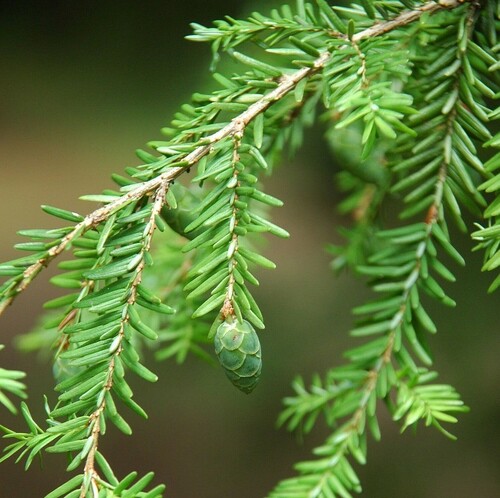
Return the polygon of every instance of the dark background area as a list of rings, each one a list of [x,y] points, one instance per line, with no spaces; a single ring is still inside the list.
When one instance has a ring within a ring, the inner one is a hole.
[[[184,41],[191,21],[205,24],[226,14],[240,17],[254,8],[266,11],[274,3],[214,1],[177,2],[153,1],[5,2],[0,9],[0,260],[14,258],[17,229],[47,226],[52,222],[38,207],[44,203],[84,212],[92,208],[75,199],[111,186],[110,175],[138,162],[132,152],[149,140],[160,138],[159,127],[167,125],[176,107],[209,83],[209,46]],[[156,472],[156,481],[167,483],[167,496],[175,498],[254,498],[264,496],[278,480],[291,475],[293,462],[310,457],[310,449],[328,434],[321,423],[302,443],[300,437],[274,427],[283,397],[291,393],[290,382],[297,373],[309,376],[342,361],[341,352],[353,343],[347,333],[351,324],[350,308],[367,297],[361,283],[348,275],[333,276],[324,247],[337,239],[336,226],[342,221],[335,212],[334,165],[323,143],[320,128],[308,131],[307,147],[292,161],[286,160],[265,189],[285,201],[285,207],[274,212],[275,219],[293,235],[288,241],[270,239],[266,254],[278,264],[277,271],[260,273],[261,287],[256,294],[266,317],[266,331],[261,334],[265,364],[260,387],[249,397],[235,390],[220,371],[192,358],[183,367],[170,362],[149,365],[161,378],[155,386],[133,381],[137,400],[151,416],[147,422],[129,414],[134,436],[124,437],[111,428],[100,446],[120,477],[132,470]],[[430,339],[441,381],[455,386],[471,409],[452,430],[460,439],[453,443],[433,430],[420,427],[416,436],[410,431],[399,436],[399,426],[391,422],[381,406],[382,443],[370,442],[367,466],[359,469],[365,496],[373,498],[410,497],[492,497],[500,495],[498,468],[498,383],[500,368],[498,358],[498,297],[485,294],[492,276],[480,274],[481,254],[471,252],[472,245],[467,236],[454,235],[468,261],[466,269],[457,271],[458,282],[450,289],[459,306],[451,311],[433,303],[429,307],[438,325],[439,335]],[[27,370],[31,407],[37,419],[43,419],[43,392],[53,401],[51,366],[32,355],[20,354],[12,345],[12,338],[31,329],[40,314],[43,302],[58,292],[46,282],[54,270],[49,268],[0,320],[1,342],[8,346],[0,355],[1,366]],[[0,498],[41,497],[65,480],[65,459],[47,454],[41,466],[36,462],[27,474],[12,461],[0,465]],[[0,408],[0,423],[21,429],[23,423]]]

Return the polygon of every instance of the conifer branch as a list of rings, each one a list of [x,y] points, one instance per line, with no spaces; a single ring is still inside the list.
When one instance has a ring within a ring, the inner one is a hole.
[[[261,190],[260,177],[286,145],[292,150],[301,144],[304,130],[313,123],[321,100],[328,113],[330,146],[343,148],[341,182],[349,196],[341,205],[356,221],[355,229],[343,229],[351,244],[339,254],[363,277],[378,297],[353,309],[357,321],[350,334],[366,341],[346,353],[349,363],[314,378],[309,392],[298,379],[278,421],[292,430],[302,425],[308,433],[321,413],[333,431],[324,444],[313,451],[318,458],[297,464],[298,476],[278,483],[271,498],[346,496],[362,488],[349,460],[365,463],[368,432],[378,441],[377,400],[386,401],[395,421],[403,420],[402,429],[422,421],[453,438],[440,424],[458,421],[450,412],[467,410],[451,385],[426,384],[436,377],[424,335],[438,331],[421,298],[423,293],[449,306],[456,305],[434,277],[454,281],[454,274],[439,260],[442,250],[460,265],[464,261],[451,242],[447,225],[449,217],[463,230],[462,206],[488,222],[472,235],[485,250],[485,270],[500,267],[498,198],[489,205],[479,191],[500,191],[499,153],[483,164],[475,145],[499,146],[498,135],[493,138],[486,124],[499,115],[488,104],[498,98],[495,19],[493,11],[469,0],[429,2],[365,0],[361,5],[332,8],[326,0],[316,0],[316,5],[297,0],[296,15],[288,5],[274,11],[269,18],[256,13],[245,22],[227,18],[211,28],[195,25],[191,40],[211,42],[215,62],[222,50],[247,69],[234,76],[213,75],[221,87],[209,94],[195,94],[164,131],[170,140],[148,144],[161,156],[137,151],[143,165],[125,169],[130,178],[112,175],[120,190],[82,198],[105,204],[86,216],[44,205],[45,212],[72,223],[69,228],[20,231],[32,241],[15,245],[34,254],[0,265],[0,275],[10,277],[0,287],[0,314],[54,258],[71,247],[73,259],[58,264],[64,272],[50,280],[61,288],[74,290],[45,304],[47,308],[62,309],[45,323],[57,345],[57,404],[53,410],[46,403],[48,430],[37,425],[24,402],[20,410],[29,428],[27,434],[2,428],[11,442],[0,462],[16,454],[26,457],[26,468],[40,452],[77,452],[67,469],[71,472],[83,465],[83,470],[47,497],[96,498],[109,492],[118,497],[161,498],[162,485],[143,493],[153,474],[148,474],[134,484],[135,472],[119,481],[98,449],[108,420],[127,435],[132,430],[116,409],[115,398],[144,418],[148,415],[135,401],[125,373],[131,372],[154,383],[158,377],[139,361],[143,340],[169,342],[156,356],[183,361],[189,351],[210,358],[200,345],[211,342],[228,379],[245,394],[256,387],[262,368],[261,346],[255,328],[264,329],[264,318],[248,286],[258,284],[253,267],[274,268],[275,264],[255,250],[250,236],[264,232],[287,238],[289,233],[267,219],[263,206],[280,207],[284,203]],[[0,403],[13,410],[2,389],[23,397],[22,373],[0,371]],[[400,226],[386,229],[378,214],[388,196],[401,201]],[[260,60],[234,50],[248,41],[267,53]],[[173,181],[196,165],[191,188]],[[156,228],[163,232],[167,243],[153,249],[152,243]],[[439,13],[431,22],[416,22],[425,14]],[[145,274],[154,261],[157,271]],[[164,304],[158,293],[178,310]],[[478,177],[487,181],[478,189]]]
[[[314,75],[323,68],[331,56],[331,52],[325,51],[314,61],[310,67],[305,67],[292,74],[282,76],[278,86],[249,107],[226,126],[209,136],[202,139],[201,144],[181,160],[181,166],[171,167],[165,172],[150,180],[135,186],[122,196],[89,214],[67,234],[61,240],[58,244],[50,248],[45,256],[24,270],[22,279],[11,292],[9,296],[4,298],[0,302],[0,316],[17,296],[25,290],[34,279],[50,262],[64,251],[74,240],[101,223],[128,204],[143,197],[158,188],[165,183],[170,183],[212,151],[212,146],[228,137],[240,132],[257,116],[263,113],[275,102],[279,101],[292,90],[296,87],[299,82]],[[462,5],[463,1],[457,0],[442,0],[438,2],[429,2],[414,10],[404,11],[395,18],[390,20],[377,23],[373,26],[353,35],[350,40],[355,44],[362,40],[379,36],[418,20],[425,13],[432,13],[442,9],[451,9]],[[338,33],[338,38],[346,38],[344,34]]]
[[[238,236],[237,232],[238,218],[238,210],[237,206],[238,200],[238,195],[235,189],[232,201],[232,211],[229,223],[230,242],[229,243],[227,256],[229,268],[229,276],[223,305],[221,309],[221,316],[223,320],[235,315],[234,308],[235,269],[238,264],[234,256],[238,249]],[[240,160],[240,156],[238,151],[241,144],[242,137],[241,132],[234,135],[233,139],[234,143],[233,148],[233,153],[231,161],[233,170],[233,174],[230,181],[231,185],[235,188],[240,185],[238,178],[238,173],[237,164]]]
[[[410,301],[419,281],[422,268],[422,260],[426,254],[430,238],[433,237],[433,227],[438,222],[443,196],[443,188],[449,161],[445,158],[441,164],[435,185],[434,200],[427,211],[425,219],[425,234],[416,247],[413,268],[409,270],[406,280],[401,284],[402,290],[397,311],[387,319],[388,327],[384,327],[386,334],[379,357],[373,360],[373,366],[367,373],[363,372],[362,382],[356,390],[359,394],[359,402],[351,416],[334,431],[323,446],[318,449],[317,453],[324,456],[320,462],[311,461],[298,463],[296,467],[301,476],[283,481],[269,494],[269,498],[278,498],[285,497],[289,491],[299,486],[305,496],[327,496],[328,490],[340,488],[346,491],[350,488],[356,490],[358,483],[356,479],[351,478],[349,483],[340,484],[342,471],[348,463],[345,458],[350,452],[360,464],[365,463],[364,451],[357,451],[352,439],[361,437],[364,432],[367,421],[372,420],[371,427],[375,424],[375,403],[381,371],[393,361],[393,352],[397,335],[400,334]],[[294,410],[284,412],[279,422],[282,423],[293,414]],[[332,401],[343,394],[336,390]],[[346,393],[352,393],[353,385],[346,387]],[[313,480],[307,481],[307,475],[314,476]],[[329,397],[325,396],[323,403],[330,401]],[[376,429],[372,429],[377,438],[378,425]],[[319,408],[317,403],[314,403],[315,411]],[[366,333],[371,325],[366,325]],[[392,387],[390,380],[388,387]]]
[[[92,491],[92,498],[99,498],[99,476],[95,468],[95,459],[101,432],[101,422],[106,405],[107,395],[113,387],[113,378],[115,371],[116,359],[122,352],[122,342],[125,336],[125,324],[130,321],[130,313],[129,308],[135,305],[138,292],[138,287],[141,283],[145,264],[145,254],[149,252],[158,217],[165,202],[165,197],[169,182],[164,180],[156,189],[151,213],[143,243],[143,248],[139,255],[139,261],[135,269],[135,275],[131,282],[126,306],[123,310],[119,331],[109,348],[113,355],[109,362],[106,378],[103,384],[103,389],[99,398],[100,402],[89,418],[89,429],[91,433],[91,444],[86,459],[84,470],[84,477],[81,488],[80,498],[86,498],[89,487]]]

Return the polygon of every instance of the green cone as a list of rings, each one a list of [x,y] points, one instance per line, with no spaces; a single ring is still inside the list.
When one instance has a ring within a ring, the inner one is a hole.
[[[189,189],[179,183],[175,183],[169,187],[175,197],[177,204],[176,208],[163,207],[161,211],[161,216],[172,229],[179,234],[191,240],[204,231],[200,228],[186,233],[185,229],[190,223],[196,219],[199,214],[196,210],[200,202],[199,198]]]
[[[247,394],[251,392],[256,386],[258,382],[262,368],[261,351],[260,343],[257,334],[251,324],[247,321],[239,322],[233,319],[223,322],[218,328],[214,340],[215,351],[218,357],[220,363],[224,369],[227,376],[236,387]]]

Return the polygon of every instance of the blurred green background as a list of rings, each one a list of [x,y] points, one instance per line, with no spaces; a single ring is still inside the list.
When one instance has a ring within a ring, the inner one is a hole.
[[[191,1],[187,2],[144,1],[70,2],[55,0],[48,2],[4,2],[0,8],[0,260],[15,257],[16,229],[46,226],[52,222],[38,208],[43,202],[86,213],[90,206],[76,200],[80,194],[95,193],[111,185],[109,175],[137,162],[132,150],[159,136],[159,128],[167,124],[175,108],[208,83],[209,48],[183,40],[191,21],[207,23],[226,14],[241,16],[253,9],[267,10],[274,2]],[[337,198],[333,188],[335,166],[322,142],[322,129],[309,130],[306,148],[292,161],[287,160],[267,184],[267,191],[285,201],[285,207],[274,212],[275,219],[292,233],[290,241],[270,240],[266,254],[279,264],[277,270],[260,274],[261,286],[256,295],[268,320],[262,339],[265,365],[260,387],[249,397],[235,390],[220,371],[192,358],[182,367],[170,362],[151,365],[161,378],[155,386],[134,381],[136,398],[151,416],[147,422],[129,414],[135,435],[128,438],[111,429],[100,445],[120,476],[133,470],[157,472],[156,481],[167,483],[167,496],[178,498],[254,498],[263,496],[280,479],[291,475],[291,463],[310,456],[310,449],[327,434],[321,423],[305,440],[274,427],[283,397],[291,393],[290,382],[297,373],[309,376],[342,361],[341,352],[349,346],[350,308],[367,297],[360,283],[348,275],[336,277],[329,271],[325,244],[337,241],[336,226],[342,221],[334,211]],[[471,409],[454,429],[460,440],[452,443],[433,430],[420,428],[416,437],[410,430],[402,435],[381,408],[382,442],[369,444],[369,464],[360,470],[365,496],[373,498],[410,497],[500,497],[498,458],[499,373],[498,297],[485,294],[491,277],[480,273],[481,259],[466,236],[455,234],[468,261],[466,270],[457,271],[458,283],[450,290],[459,307],[452,311],[430,304],[440,332],[430,339],[441,381],[455,385]],[[50,366],[33,355],[21,355],[12,345],[12,337],[33,327],[44,301],[58,292],[46,282],[55,270],[49,268],[0,320],[1,341],[9,346],[0,356],[2,366],[27,370],[30,404],[37,418],[43,418],[43,392],[53,400]],[[64,481],[64,459],[49,455],[27,472],[11,461],[0,466],[0,498],[40,497]],[[21,422],[1,411],[1,423],[21,429]]]

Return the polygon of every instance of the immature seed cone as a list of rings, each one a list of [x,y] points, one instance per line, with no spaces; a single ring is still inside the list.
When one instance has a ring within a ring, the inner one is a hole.
[[[229,380],[239,389],[248,394],[255,388],[258,382],[262,368],[261,351],[260,343],[257,334],[251,324],[247,321],[239,322],[235,319],[228,319],[218,327],[214,340],[215,351],[222,366]]]
[[[180,184],[176,183],[169,187],[175,196],[177,202],[177,206],[174,210],[166,206],[161,209],[161,216],[172,229],[179,234],[191,240],[193,239],[203,231],[200,228],[186,233],[185,228],[196,219],[199,214],[195,212],[200,202],[197,196],[192,191]]]

